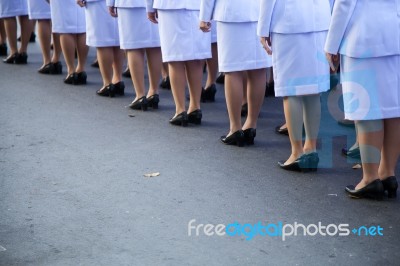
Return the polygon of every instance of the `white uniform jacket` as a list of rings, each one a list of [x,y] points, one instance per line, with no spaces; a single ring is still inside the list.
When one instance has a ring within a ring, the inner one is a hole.
[[[146,0],[147,2],[147,11],[150,12],[154,11],[154,9],[171,10],[183,9],[192,10],[200,10],[200,4],[201,0]]]
[[[214,20],[224,22],[254,22],[258,21],[259,16],[260,0],[201,0],[200,16],[200,20],[208,22]]]
[[[325,47],[325,51],[334,54],[339,53],[347,56],[357,58],[368,58],[400,54],[400,0],[336,0],[334,6],[330,28]]]
[[[336,0],[329,0],[331,7],[332,10],[335,2],[335,1]]]
[[[261,0],[260,17],[258,27],[258,35],[262,37],[269,37],[271,32],[284,34],[316,32],[328,30],[331,16],[330,2],[326,0]]]
[[[106,0],[107,4],[107,6],[117,7],[126,8],[142,8],[146,7],[146,0]]]

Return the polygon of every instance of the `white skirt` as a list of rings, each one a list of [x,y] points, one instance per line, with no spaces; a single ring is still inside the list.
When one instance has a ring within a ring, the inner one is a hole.
[[[34,0],[28,0],[28,5],[29,19],[33,20],[42,19],[51,19],[51,15],[50,6],[46,1]]]
[[[250,70],[266,68],[272,66],[272,59],[263,48],[257,35],[257,22],[230,23],[217,21],[218,43],[218,60],[220,72],[229,72]]]
[[[27,1],[25,0],[0,0],[0,18],[4,18],[28,15],[28,8]]]
[[[291,34],[286,34],[272,33],[271,39],[273,52],[272,54],[274,74],[275,92],[275,96],[293,96],[317,94],[329,90],[330,86],[330,75],[328,62],[325,57],[324,46],[327,34],[327,30],[320,32],[305,33]]]
[[[85,33],[86,31],[85,13],[84,9],[78,6],[75,0],[51,0],[51,4],[50,6],[51,10],[52,28],[52,33],[63,33],[76,34]]]
[[[93,47],[112,47],[119,46],[118,24],[118,20],[110,15],[107,8],[105,0],[100,1],[92,2],[86,2],[86,45]]]
[[[160,47],[160,40],[158,26],[147,19],[147,15],[146,8],[118,8],[118,15],[119,31],[120,43],[121,49],[127,50],[134,49],[151,48],[156,47]]]
[[[352,58],[342,55],[341,58],[341,77],[343,92],[345,118],[351,120],[370,120],[394,118],[400,117],[400,55],[361,59],[359,58]]]
[[[180,9],[178,10],[158,10],[159,28],[162,54],[163,62],[186,61],[207,59],[212,57],[211,52],[211,33],[203,33],[199,28],[199,10],[192,10]]]
[[[216,21],[212,20],[214,21],[211,21],[211,26],[212,24],[211,31],[211,43],[217,43],[217,25]]]

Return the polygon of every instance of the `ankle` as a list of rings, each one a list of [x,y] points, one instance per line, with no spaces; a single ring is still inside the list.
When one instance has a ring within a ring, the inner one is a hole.
[[[303,155],[303,152],[299,150],[300,151],[292,151],[290,158],[291,157],[292,157],[296,159]]]
[[[317,151],[316,149],[308,148],[304,148],[303,151],[304,154],[308,154],[313,153]]]
[[[386,171],[381,171],[383,172],[379,172],[378,175],[380,180],[384,180],[389,177],[391,176],[395,176],[395,173],[394,172]]]

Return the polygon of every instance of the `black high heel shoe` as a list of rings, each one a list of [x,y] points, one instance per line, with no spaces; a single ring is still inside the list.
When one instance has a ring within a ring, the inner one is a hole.
[[[208,87],[204,90],[202,90],[201,98],[201,102],[205,103],[206,102],[215,102],[215,95],[217,91],[215,84],[212,84],[212,85]]]
[[[225,80],[225,75],[224,73],[220,73],[217,78],[216,81],[216,83],[220,84],[224,84]]]
[[[188,116],[186,111],[183,112],[174,117],[169,120],[169,123],[173,125],[181,126],[186,127],[188,124]]]
[[[91,63],[91,67],[95,68],[99,68],[99,63],[97,59],[95,59],[95,61]]]
[[[201,123],[202,117],[202,111],[199,109],[196,110],[188,114],[188,122],[191,123],[198,125],[202,124]]]
[[[83,85],[87,84],[87,73],[84,71],[77,73],[77,81],[76,79],[77,83],[74,85]]]
[[[160,84],[160,86],[161,88],[170,90],[171,88],[170,79],[168,75],[166,78],[163,78]]]
[[[27,53],[23,52],[25,53],[18,53],[15,59],[15,64],[27,64],[27,60],[28,56]]]
[[[254,145],[254,139],[256,136],[256,129],[252,128],[247,128],[249,129],[243,130],[245,143],[248,145]]]
[[[29,43],[35,43],[36,38],[36,34],[33,32],[32,32],[29,39]],[[21,36],[16,39],[18,40],[16,41],[21,42]]]
[[[131,78],[131,76],[129,68],[125,68],[127,69],[123,72],[122,76],[127,78]]]
[[[366,186],[360,189],[356,190],[354,186],[350,185],[346,186],[345,190],[348,194],[350,197],[359,199],[362,198],[368,198],[378,200],[382,200],[384,195],[384,187],[382,183],[379,179],[377,179],[372,182]]]
[[[242,105],[241,110],[241,115],[242,117],[246,117],[248,113],[248,104],[246,103]]]
[[[62,74],[62,66],[61,62],[57,61],[59,62],[51,63],[53,67],[52,68],[50,71],[50,75],[51,74],[55,75]]]
[[[38,70],[38,73],[43,74],[51,74],[51,71],[53,67],[53,64],[51,63],[49,63],[45,65]]]
[[[275,127],[275,132],[278,134],[286,135],[287,136],[289,135],[288,130],[288,128],[287,127],[283,128],[281,127],[284,125],[280,125],[280,126]]]
[[[97,95],[106,97],[110,97],[110,93],[113,89],[114,84],[110,84],[96,91],[96,93]]]
[[[119,96],[124,96],[125,94],[125,85],[123,81],[120,81],[120,82],[113,84],[113,93],[116,94],[121,95]]]
[[[129,108],[136,110],[138,110],[147,111],[148,105],[147,99],[144,95],[143,97],[139,98],[135,101],[132,102],[129,106]]]
[[[355,159],[361,159],[360,155],[360,151],[359,147],[357,147],[353,149],[342,148],[342,154],[347,157],[349,157]]]
[[[7,56],[7,49],[8,51],[7,44],[5,43],[1,44],[0,45],[0,56]]]
[[[239,147],[243,147],[244,145],[244,134],[242,130],[238,130],[229,136],[221,136],[220,141],[221,139],[221,142],[227,145],[236,145]]]
[[[388,192],[388,198],[396,198],[397,196],[398,183],[395,176],[391,176],[381,181],[383,185],[384,189],[384,190]]]
[[[279,161],[278,163],[279,167],[283,169],[284,170],[290,171],[294,171],[301,172],[302,170],[301,166],[300,165],[300,156],[298,159],[293,162],[289,164],[285,165],[285,161]]]
[[[159,99],[159,95],[157,94],[153,94],[155,95],[150,96],[147,98],[148,106],[153,108],[154,109],[158,109]]]
[[[71,74],[64,79],[64,82],[65,84],[74,85],[77,83],[77,72],[76,74],[75,72]]]
[[[318,167],[319,159],[318,153],[314,152],[306,154],[304,154],[301,156],[296,160],[290,164],[285,165],[285,161],[279,161],[278,164],[282,169],[290,171],[296,171],[305,173],[308,172],[312,172],[317,171]]]
[[[275,95],[274,87],[274,83],[273,81],[271,82],[267,82],[266,86],[265,97],[274,97]]]
[[[18,55],[18,53],[13,53],[15,54],[11,55],[8,57],[4,59],[3,58],[3,63],[10,64],[14,64],[16,59]]]

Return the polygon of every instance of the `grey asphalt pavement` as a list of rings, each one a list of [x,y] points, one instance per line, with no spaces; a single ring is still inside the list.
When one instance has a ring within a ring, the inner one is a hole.
[[[203,125],[184,128],[169,125],[168,120],[175,111],[170,91],[160,90],[160,110],[147,112],[133,111],[126,108],[134,96],[131,82],[126,78],[127,96],[110,99],[99,97],[94,92],[101,86],[99,70],[88,67],[88,86],[64,86],[61,76],[46,76],[35,73],[42,63],[38,44],[30,44],[29,64],[25,66],[0,64],[0,265],[400,265],[400,200],[375,201],[349,199],[344,192],[344,186],[357,183],[361,176],[361,171],[351,169],[352,163],[340,155],[341,148],[354,142],[353,128],[339,126],[328,110],[327,105],[335,107],[334,95],[323,94],[324,116],[321,127],[320,153],[321,167],[317,173],[306,174],[287,172],[278,168],[277,161],[286,158],[290,151],[288,137],[274,134],[274,127],[283,122],[282,101],[278,98],[266,98],[260,118],[255,146],[243,148],[222,145],[218,138],[227,132],[229,126],[222,86],[218,85],[217,102],[203,105]],[[334,236],[317,234],[313,237],[314,227],[309,227],[309,235],[304,236],[299,226],[298,236],[290,235],[290,225],[297,223],[307,226],[320,223],[324,226],[333,224],[328,231]],[[235,222],[246,226],[246,231],[240,231],[240,226],[230,227],[232,236],[206,235],[211,229],[204,230],[199,224],[228,225]],[[371,228],[366,237],[364,228],[341,237],[336,230],[340,224],[349,230],[358,229],[362,226]],[[268,228],[246,241],[259,222]],[[279,233],[281,222],[288,234],[284,241]],[[144,174],[159,172],[159,176],[148,178]],[[95,58],[92,49],[88,62]]]

